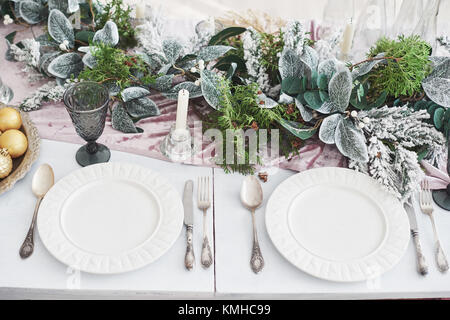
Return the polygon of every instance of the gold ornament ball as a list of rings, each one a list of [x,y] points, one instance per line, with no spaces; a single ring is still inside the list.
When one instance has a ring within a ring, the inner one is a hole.
[[[16,109],[9,107],[4,108],[0,109],[0,131],[5,131],[11,129],[20,129],[22,125],[22,121],[20,113]]]
[[[0,148],[4,148],[8,150],[8,152],[13,159],[22,156],[26,151],[28,147],[28,142],[26,137],[21,131],[15,129],[4,131],[0,138]]]
[[[11,172],[13,167],[13,164],[11,156],[9,154],[6,149],[0,149],[0,179],[6,178]]]

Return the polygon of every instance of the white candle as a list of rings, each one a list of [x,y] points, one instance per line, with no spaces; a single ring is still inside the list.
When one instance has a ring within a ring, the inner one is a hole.
[[[145,17],[146,6],[145,5],[143,1],[141,1],[137,4],[136,9],[136,19],[144,19]]]
[[[343,34],[343,38],[341,44],[341,55],[342,59],[344,59],[348,57],[352,47],[354,34],[354,28],[352,22],[348,23],[345,29]]]
[[[176,129],[177,131],[181,130],[185,131],[187,126],[187,118],[189,99],[189,91],[183,89],[179,91],[178,96],[177,114],[176,119]]]

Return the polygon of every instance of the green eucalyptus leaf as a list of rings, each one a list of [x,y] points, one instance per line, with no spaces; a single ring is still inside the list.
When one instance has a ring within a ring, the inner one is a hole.
[[[63,54],[59,56],[52,60],[48,67],[49,73],[56,77],[64,79],[70,78],[72,75],[76,77],[83,68],[84,64],[80,56],[76,53],[69,53]]]
[[[125,109],[122,103],[120,103],[116,105],[112,111],[111,116],[111,120],[113,129],[118,130],[124,133],[140,133],[134,124],[134,123],[132,119],[128,114]]]
[[[83,30],[78,32],[75,34],[75,40],[77,40],[86,43],[84,44],[89,44],[93,40],[95,33],[92,31],[87,30]]]
[[[217,63],[213,66],[213,70],[215,68],[222,71],[227,71],[231,65],[232,63],[236,63],[237,65],[236,71],[241,72],[247,72],[247,70],[245,62],[242,58],[237,55],[230,54],[226,56],[221,58],[217,61]]]
[[[206,62],[210,61],[215,60],[221,57],[229,51],[231,50],[235,50],[236,49],[230,46],[217,45],[215,46],[210,46],[204,47],[200,49],[197,55],[197,61],[202,60]]]
[[[209,70],[201,70],[201,87],[203,95],[205,99],[208,103],[211,106],[215,109],[219,109],[220,99],[221,95],[222,97],[222,93],[219,88],[221,79],[217,74]]]
[[[319,136],[320,140],[326,144],[335,144],[336,129],[338,125],[344,118],[345,117],[341,114],[334,114],[330,116],[329,116],[323,120],[319,132]]]
[[[281,118],[278,122],[287,130],[292,134],[297,137],[303,140],[306,140],[311,138],[318,131],[314,127],[310,127],[305,125],[304,124],[286,120]]]
[[[14,31],[5,36],[5,39],[11,43],[14,43],[14,40],[17,33],[17,31]]]
[[[128,113],[135,121],[146,118],[160,115],[160,111],[155,102],[147,97],[143,97],[132,100],[125,103],[126,109]]]
[[[320,90],[319,93],[320,98],[322,102],[328,102],[330,99],[329,95],[326,91]]]
[[[147,89],[140,87],[131,87],[124,89],[121,93],[122,100],[125,102],[144,97],[150,94],[150,93]]]
[[[69,47],[73,49],[74,43],[74,33],[73,28],[70,22],[62,12],[54,8],[49,14],[48,23],[48,31],[51,37],[58,43],[63,43],[66,39],[69,43]]]
[[[282,80],[282,89],[281,87],[282,92],[286,94],[291,96],[295,96],[301,93],[301,79],[296,77],[287,77]]]
[[[361,162],[365,163],[369,161],[368,151],[364,134],[361,129],[357,128],[353,122],[350,118],[340,120],[336,128],[335,137],[335,143],[340,152],[345,156],[355,161]]]
[[[435,111],[433,117],[433,122],[436,128],[436,129],[440,130],[443,126],[444,120],[445,109],[441,107],[436,110]]]
[[[246,28],[238,27],[230,27],[225,29],[224,29],[215,35],[211,38],[208,45],[210,46],[219,44],[231,37],[236,36],[246,31],[247,30]]]
[[[304,95],[304,99],[306,100],[307,104],[311,109],[316,110],[320,109],[323,103],[319,93],[318,91],[307,91]]]
[[[378,108],[384,105],[386,101],[388,94],[385,90],[384,93],[383,91],[379,97],[378,97],[376,101],[372,103],[369,107],[369,109],[373,109]]]
[[[328,90],[328,78],[326,74],[319,74],[317,77],[317,85],[319,89],[324,90]]]

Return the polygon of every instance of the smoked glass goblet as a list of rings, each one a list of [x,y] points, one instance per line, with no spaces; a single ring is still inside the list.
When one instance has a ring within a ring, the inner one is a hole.
[[[88,143],[81,147],[76,154],[76,160],[78,164],[84,167],[90,165],[98,163],[108,162],[110,158],[110,150],[105,146],[96,142],[103,132],[108,108],[109,98],[109,90],[104,86],[95,82],[90,82],[86,81],[75,84],[70,87],[65,91],[63,99],[67,110],[78,135]]]

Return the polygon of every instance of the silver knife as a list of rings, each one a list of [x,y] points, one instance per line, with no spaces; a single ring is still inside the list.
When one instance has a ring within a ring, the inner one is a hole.
[[[405,201],[404,207],[407,212],[409,218],[411,234],[416,249],[417,259],[417,265],[418,271],[421,275],[425,276],[428,272],[428,267],[426,263],[424,255],[423,255],[420,243],[419,236],[418,228],[415,211],[412,205],[406,202]],[[412,199],[408,200],[412,203]]]
[[[193,187],[194,184],[192,180],[188,180],[185,185],[183,197],[184,213],[184,223],[186,226],[186,235],[187,245],[185,257],[185,266],[187,270],[192,270],[195,262],[194,250],[193,245]]]

